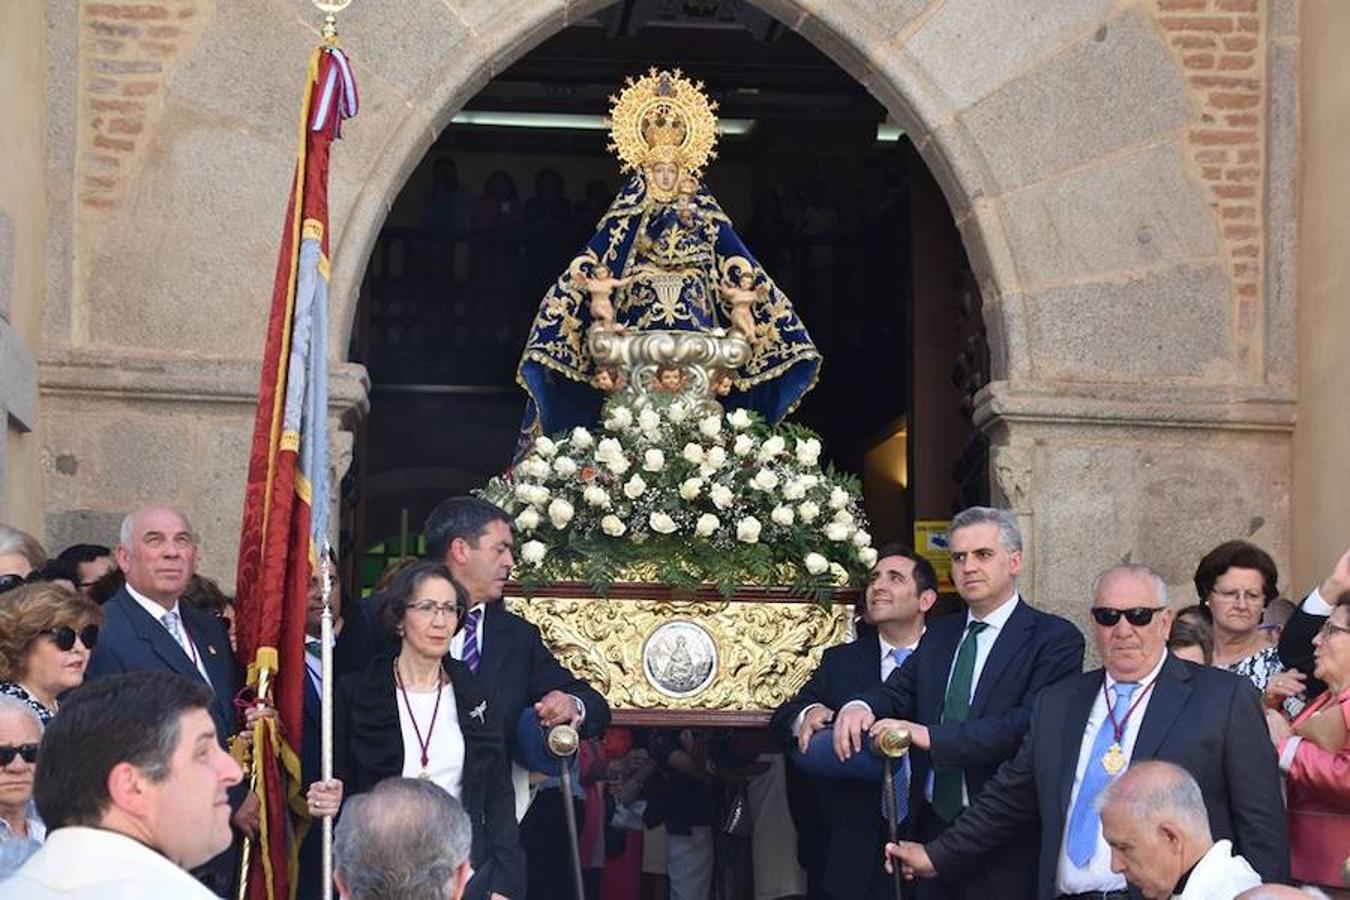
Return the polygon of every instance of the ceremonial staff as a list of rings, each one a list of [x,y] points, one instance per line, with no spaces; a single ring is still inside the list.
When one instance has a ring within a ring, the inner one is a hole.
[[[889,836],[889,842],[893,844],[898,842],[898,814],[895,790],[895,762],[907,753],[912,743],[912,736],[907,729],[894,728],[885,730],[875,738],[874,748],[884,759],[884,789],[885,805]],[[900,900],[902,879],[901,866],[895,865],[893,873],[893,887],[895,900]]]
[[[579,749],[579,734],[574,726],[568,725],[558,725],[548,731],[546,742],[549,752],[559,760],[562,801],[568,837],[576,897],[580,900],[584,900],[585,894],[579,843],[579,836],[573,800],[570,764]]]

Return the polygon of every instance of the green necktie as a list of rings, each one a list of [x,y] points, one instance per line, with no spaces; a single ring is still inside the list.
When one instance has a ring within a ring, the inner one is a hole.
[[[957,653],[952,675],[946,692],[941,719],[942,723],[957,723],[966,721],[969,715],[974,671],[977,652],[976,636],[989,625],[973,619],[968,625]],[[934,767],[934,775],[932,808],[944,821],[951,822],[963,810],[962,769],[955,767]]]

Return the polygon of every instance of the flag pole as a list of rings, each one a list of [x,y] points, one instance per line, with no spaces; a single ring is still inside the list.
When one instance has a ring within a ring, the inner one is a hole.
[[[325,538],[320,560],[322,608],[321,626],[321,777],[325,782],[333,778],[333,615],[331,599],[332,587],[332,569],[331,546]],[[333,886],[333,815],[325,815],[322,820],[322,854],[323,900],[332,900]]]

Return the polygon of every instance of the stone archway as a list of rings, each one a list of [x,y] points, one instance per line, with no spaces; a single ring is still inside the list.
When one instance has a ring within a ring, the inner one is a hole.
[[[1123,557],[1153,561],[1177,584],[1205,546],[1225,536],[1253,534],[1282,559],[1287,546],[1292,312],[1289,285],[1266,269],[1288,268],[1286,184],[1268,174],[1268,158],[1288,149],[1288,96],[1266,87],[1276,39],[1293,27],[1275,12],[1169,15],[1152,0],[1045,3],[1034,13],[1000,1],[753,0],[817,45],[872,92],[911,136],[945,192],[981,284],[995,381],[982,392],[978,421],[994,438],[994,485],[1026,521],[1034,565],[1028,591],[1046,606],[1070,606],[1093,570]],[[64,100],[77,127],[64,144],[85,187],[98,159],[122,153],[126,164],[53,214],[52,228],[74,249],[78,264],[54,263],[41,367],[48,452],[96,460],[94,472],[119,473],[130,486],[167,481],[182,502],[219,508],[219,542],[228,549],[245,453],[210,456],[211,477],[182,463],[127,465],[114,457],[129,445],[101,443],[64,425],[60,416],[95,401],[140,403],[141,429],[168,443],[178,410],[206,411],[187,445],[214,448],[213,434],[241,452],[263,304],[234,292],[252,283],[265,290],[292,152],[296,103],[290,95],[314,28],[308,4],[279,0],[163,0],[176,29],[154,77],[138,66],[108,67],[98,47],[78,40],[55,46],[124,95],[132,84],[158,100],[117,139],[95,93]],[[356,3],[343,17],[344,41],[362,71],[363,109],[334,156],[334,359],[343,357],[364,266],[394,196],[448,119],[495,74],[548,35],[608,4],[609,0],[407,0],[400,16],[383,4]],[[119,508],[133,492],[55,473],[47,476],[46,496],[64,512]],[[81,35],[122,5],[85,3],[74,24]],[[358,410],[364,396],[360,374],[345,368],[345,405]],[[205,309],[182,304],[195,290]]]

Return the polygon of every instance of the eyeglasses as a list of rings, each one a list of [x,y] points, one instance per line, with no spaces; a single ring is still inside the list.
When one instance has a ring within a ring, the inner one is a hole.
[[[1328,619],[1321,627],[1318,632],[1319,636],[1324,639],[1329,638],[1338,633],[1345,634],[1350,634],[1350,628],[1334,624]]]
[[[60,651],[70,651],[74,647],[77,637],[86,649],[93,650],[97,644],[99,629],[97,625],[91,624],[77,630],[69,626],[56,626],[45,630],[41,633],[50,637]]]
[[[36,761],[38,750],[38,744],[30,743],[16,746],[8,745],[0,745],[0,767],[7,766],[13,761],[16,755],[20,756],[25,763],[32,764]]]
[[[1161,613],[1167,607],[1136,607],[1123,610],[1105,607],[1093,607],[1090,613],[1098,625],[1105,627],[1114,627],[1120,620],[1123,615],[1130,625],[1137,627],[1144,627],[1151,623],[1155,615]]]
[[[1229,590],[1212,589],[1212,594],[1230,603],[1236,602],[1240,599],[1252,603],[1264,603],[1265,595],[1263,591],[1235,589]]]
[[[457,604],[450,603],[444,604],[438,604],[428,601],[412,604],[407,609],[425,617],[433,618],[438,614],[442,614],[449,618],[457,617],[459,613],[459,608]]]

